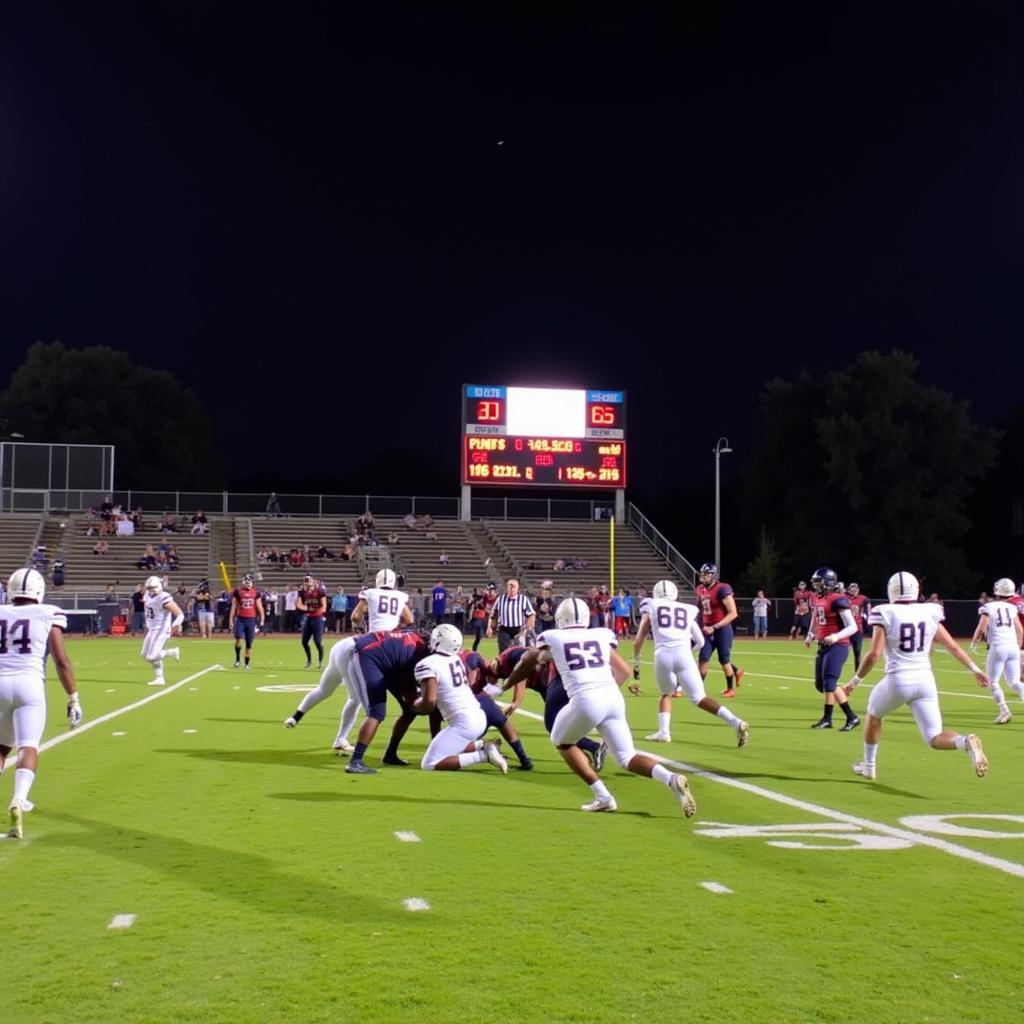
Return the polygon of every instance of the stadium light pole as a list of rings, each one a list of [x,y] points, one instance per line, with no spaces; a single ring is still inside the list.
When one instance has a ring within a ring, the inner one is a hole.
[[[721,572],[721,541],[720,518],[720,455],[732,452],[728,438],[720,437],[717,441],[713,451],[715,456],[715,564]]]

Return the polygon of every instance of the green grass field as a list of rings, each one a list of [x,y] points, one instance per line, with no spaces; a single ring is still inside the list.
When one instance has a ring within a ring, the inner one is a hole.
[[[733,708],[751,724],[751,745],[738,751],[732,730],[684,700],[673,702],[673,744],[649,746],[641,738],[656,727],[656,695],[647,665],[643,696],[626,700],[638,745],[691,767],[699,814],[687,821],[667,788],[607,766],[604,775],[620,806],[613,816],[580,813],[590,791],[566,770],[535,717],[517,720],[537,770],[503,777],[487,764],[457,774],[384,767],[375,777],[350,776],[329,749],[343,700],[322,704],[292,732],[281,727],[302,694],[266,688],[312,686],[297,640],[260,638],[252,674],[231,670],[231,642],[184,640],[181,664],[167,663],[169,687],[154,691],[136,640],[70,639],[86,716],[85,727],[43,753],[24,841],[0,840],[7,945],[0,967],[5,1017],[16,1022],[439,1022],[804,1022],[997,1022],[1019,1020],[1022,985],[1017,957],[1024,910],[1024,714],[1009,726],[993,726],[995,706],[947,656],[935,657],[947,725],[981,734],[993,767],[985,780],[975,778],[967,755],[927,750],[905,710],[887,720],[874,784],[853,776],[849,765],[861,757],[862,735],[810,731],[821,706],[809,680],[813,657],[798,644],[740,642],[735,659],[749,671]],[[48,739],[67,738],[60,687],[53,679]],[[418,723],[402,751],[417,764],[427,735]],[[107,927],[117,914],[137,915],[130,929]],[[383,732],[366,760],[375,766],[385,743]],[[423,899],[431,909],[411,913],[402,902]],[[13,772],[8,768],[0,794],[6,807]],[[420,842],[399,842],[395,832],[414,832]],[[853,700],[863,714],[867,685]],[[723,688],[715,669],[708,692]]]

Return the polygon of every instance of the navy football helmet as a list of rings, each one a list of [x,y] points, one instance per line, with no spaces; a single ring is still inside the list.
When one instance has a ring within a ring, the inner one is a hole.
[[[710,586],[719,580],[719,571],[717,565],[713,563],[705,563],[701,565],[698,573],[700,582],[706,586]]]
[[[810,581],[812,589],[819,594],[833,592],[838,589],[839,582],[837,574],[833,569],[826,567],[821,567],[814,572]]]
[[[242,588],[253,588],[254,584],[254,577],[250,574],[245,574],[242,578]]]

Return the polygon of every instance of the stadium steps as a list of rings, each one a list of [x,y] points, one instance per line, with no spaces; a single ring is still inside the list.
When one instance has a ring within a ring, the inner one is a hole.
[[[493,581],[500,590],[502,581],[518,575],[518,568],[501,549],[482,522],[471,522],[461,524],[483,565],[485,565],[489,583]]]
[[[220,518],[210,522],[210,562],[208,578],[213,586],[219,586],[218,581],[223,582],[220,569],[220,562],[224,563],[229,578],[233,583],[238,573],[239,564],[236,543],[236,520],[232,518]]]
[[[41,517],[39,513],[25,514],[12,513],[0,515],[0,564],[4,568],[2,573],[5,585],[10,574],[19,568],[29,565],[34,541],[39,530]],[[47,549],[48,557],[52,557]]]
[[[236,550],[240,572],[248,570],[248,522],[252,527],[255,551],[276,547],[286,553],[294,547],[309,546],[315,550],[322,545],[339,555],[354,530],[354,522],[343,519],[288,518],[254,518],[247,520],[240,517],[236,520]],[[266,562],[256,565],[259,582],[264,586],[273,585],[279,594],[283,594],[289,585],[300,585],[304,575],[310,573],[322,582],[330,595],[341,585],[348,593],[361,591],[364,582],[357,562],[319,558],[298,568],[286,564]],[[283,609],[283,603],[279,608],[279,614]]]

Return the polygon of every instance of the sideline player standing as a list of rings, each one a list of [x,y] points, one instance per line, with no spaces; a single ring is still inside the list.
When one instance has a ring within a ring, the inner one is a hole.
[[[23,815],[34,807],[28,797],[38,768],[38,751],[46,719],[45,681],[47,652],[53,657],[59,680],[68,698],[67,717],[69,728],[74,729],[81,723],[83,717],[73,668],[65,650],[63,639],[67,616],[56,606],[44,604],[45,580],[35,569],[23,568],[13,573],[8,582],[7,603],[0,604],[0,633],[4,640],[0,647],[0,772],[13,747],[18,749],[13,795],[8,808],[8,837],[23,839]]]
[[[864,733],[864,760],[852,766],[855,773],[870,781],[877,777],[876,758],[884,716],[907,703],[924,741],[935,750],[966,750],[978,777],[983,777],[988,772],[988,763],[979,738],[973,734],[964,735],[943,729],[936,684],[930,661],[933,642],[937,641],[975,676],[981,687],[990,684],[987,676],[956,643],[942,624],[944,615],[940,604],[918,602],[919,582],[911,573],[899,572],[890,577],[887,586],[889,603],[873,608],[868,622],[872,629],[872,647],[864,659],[863,676],[867,675],[884,651],[886,659],[885,676],[870,694]],[[863,679],[856,673],[844,689],[850,693]]]
[[[235,668],[240,667],[240,654],[243,637],[245,642],[245,652],[244,657],[245,671],[250,671],[251,651],[258,628],[262,628],[265,621],[265,611],[260,592],[254,587],[254,580],[251,574],[245,574],[242,579],[241,586],[233,590],[229,614],[228,627],[234,634]]]
[[[538,639],[538,645],[556,664],[570,701],[558,714],[551,731],[552,742],[568,765],[591,789],[595,799],[580,808],[588,812],[614,812],[617,808],[616,801],[590,764],[585,753],[574,744],[595,727],[621,766],[631,772],[651,778],[669,787],[678,799],[687,818],[696,814],[696,804],[685,776],[671,772],[651,758],[636,752],[625,712],[625,704],[619,687],[630,677],[630,668],[616,650],[617,639],[612,631],[604,628],[589,628],[590,611],[586,601],[571,597],[562,601],[556,611],[556,628],[544,632]]]
[[[677,588],[671,580],[661,580],[654,585],[652,598],[645,601],[643,614],[634,644],[633,665],[635,679],[638,674],[642,648],[648,633],[653,636],[655,676],[660,693],[658,712],[658,731],[645,736],[648,741],[670,742],[671,702],[676,689],[681,686],[693,704],[722,720],[737,732],[737,746],[742,747],[748,742],[749,730],[747,724],[706,694],[702,678],[694,661],[691,645],[696,649],[702,648],[705,637],[699,623],[699,609],[695,606],[679,602]],[[631,691],[638,694],[640,688],[631,686]]]
[[[810,577],[814,595],[811,602],[811,625],[804,642],[807,648],[817,639],[818,650],[815,662],[815,688],[824,695],[824,708],[822,717],[812,725],[812,729],[831,729],[834,703],[839,703],[847,720],[839,731],[850,732],[861,722],[849,705],[847,692],[837,684],[850,648],[850,638],[858,629],[847,595],[838,592],[839,582],[834,570],[822,566]]]
[[[302,615],[302,625],[301,644],[307,660],[304,669],[310,669],[312,666],[309,642],[312,638],[318,653],[318,668],[322,670],[324,656],[322,640],[327,604],[326,589],[312,575],[308,574],[304,577],[303,586],[298,592],[295,609]]]
[[[860,593],[859,584],[854,582],[847,585],[846,592],[857,627],[856,632],[850,636],[851,645],[854,655],[854,665],[855,673],[859,668],[861,663],[863,638],[866,631],[868,616],[871,610],[871,606],[866,596]]]
[[[731,699],[741,683],[745,671],[731,664],[731,650],[734,636],[733,623],[739,615],[731,585],[720,581],[718,567],[712,563],[705,563],[700,567],[698,584],[695,591],[700,611],[700,623],[705,638],[699,661],[699,671],[702,679],[706,679],[712,652],[716,651],[726,679],[726,688],[721,695]]]
[[[986,669],[991,685],[993,698],[997,704],[998,711],[995,724],[1006,724],[1013,719],[999,680],[1004,677],[1008,686],[1019,698],[1024,699],[1024,688],[1020,680],[1021,673],[1020,654],[1023,629],[1018,608],[1007,599],[1015,594],[1015,583],[1010,578],[1001,578],[994,583],[993,592],[997,600],[989,601],[979,607],[979,621],[971,640],[971,653],[975,652],[978,640],[984,635],[988,645]]]
[[[153,575],[146,579],[145,614],[147,631],[143,643],[141,655],[154,667],[155,678],[149,682],[149,686],[165,686],[163,659],[170,657],[180,661],[180,651],[178,647],[164,648],[170,635],[180,636],[184,615],[181,609],[163,587],[163,582],[160,577]]]

